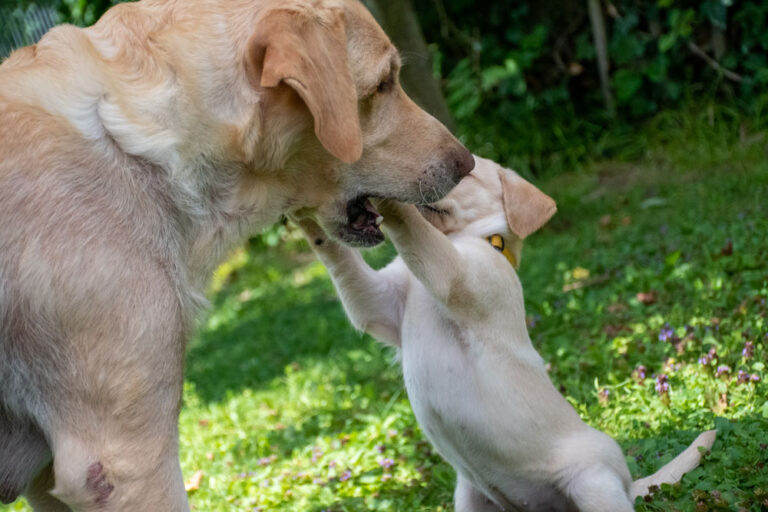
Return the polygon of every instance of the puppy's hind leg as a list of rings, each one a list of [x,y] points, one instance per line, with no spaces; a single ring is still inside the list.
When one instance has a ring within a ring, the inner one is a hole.
[[[472,485],[468,480],[459,475],[457,478],[457,483],[454,494],[454,502],[455,512],[502,512],[502,509],[500,508]]]
[[[634,507],[628,496],[624,482],[616,473],[605,467],[597,467],[585,470],[573,479],[566,490],[566,493],[580,512],[632,512]]]

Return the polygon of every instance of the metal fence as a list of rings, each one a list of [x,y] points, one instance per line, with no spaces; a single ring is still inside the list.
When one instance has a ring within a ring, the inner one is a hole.
[[[59,14],[55,7],[32,5],[25,9],[15,8],[17,9],[0,8],[0,61],[8,56],[12,50],[21,47],[37,42],[49,29],[60,21]]]

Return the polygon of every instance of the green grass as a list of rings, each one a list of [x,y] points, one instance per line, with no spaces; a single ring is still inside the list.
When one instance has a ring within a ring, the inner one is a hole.
[[[521,271],[533,342],[551,365],[551,376],[587,422],[615,437],[624,449],[634,477],[650,474],[684,448],[701,430],[718,427],[719,439],[701,467],[686,475],[680,485],[666,486],[637,508],[643,511],[765,510],[768,505],[768,405],[766,401],[768,349],[768,162],[765,139],[728,128],[687,126],[686,116],[671,115],[637,135],[632,154],[538,183],[559,202],[559,213],[547,227],[527,241]],[[393,352],[350,329],[323,268],[315,262],[293,232],[281,229],[282,244],[269,248],[261,240],[238,252],[215,277],[211,311],[189,348],[181,432],[181,457],[186,478],[201,470],[200,488],[189,493],[192,506],[198,511],[450,511],[454,472],[432,451],[411,414]],[[670,391],[662,396],[656,391],[654,374],[668,374]],[[760,383],[738,384],[736,375],[739,370],[760,376]],[[698,360],[714,347],[719,358],[704,366]],[[391,257],[391,248],[370,254],[379,264]],[[754,356],[741,357],[746,340],[754,343]],[[640,302],[637,293],[656,295],[652,305]],[[668,341],[660,341],[659,334],[669,324]],[[717,376],[719,365],[728,365],[730,372]],[[27,510],[20,504],[0,510]],[[635,369],[646,366],[644,380]]]

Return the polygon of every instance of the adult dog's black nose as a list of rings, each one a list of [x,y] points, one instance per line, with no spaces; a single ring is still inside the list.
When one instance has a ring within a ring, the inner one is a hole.
[[[449,168],[455,178],[456,182],[458,182],[469,174],[475,168],[475,161],[471,152],[462,146],[460,146],[451,153],[448,162]]]

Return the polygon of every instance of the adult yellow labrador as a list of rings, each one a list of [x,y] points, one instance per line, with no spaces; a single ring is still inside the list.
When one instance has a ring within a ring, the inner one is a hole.
[[[399,54],[367,11],[355,0],[144,0],[115,6],[93,28],[55,27],[36,45],[17,50],[0,67],[0,501],[11,502],[24,492],[37,511],[176,511],[189,509],[177,457],[177,418],[181,394],[184,345],[194,316],[204,305],[203,291],[208,275],[229,249],[285,213],[311,207],[327,232],[349,245],[373,245],[381,240],[378,215],[367,198],[382,197],[427,204],[445,195],[473,166],[472,157],[445,128],[410,101],[398,85]]]

